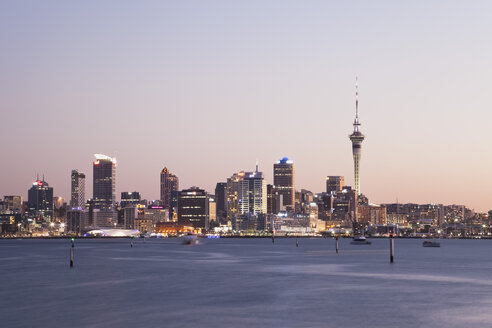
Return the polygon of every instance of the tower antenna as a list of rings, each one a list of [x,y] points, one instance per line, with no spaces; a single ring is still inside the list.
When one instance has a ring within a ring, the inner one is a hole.
[[[358,123],[358,78],[356,75],[356,81],[355,85],[356,89],[356,120]]]

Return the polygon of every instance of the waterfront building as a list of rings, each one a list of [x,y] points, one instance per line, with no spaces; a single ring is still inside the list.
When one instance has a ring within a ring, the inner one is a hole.
[[[122,209],[123,215],[123,225],[125,229],[134,229],[135,227],[135,220],[138,216],[138,209],[136,205],[132,206],[128,205]]]
[[[191,226],[187,226],[180,224],[176,222],[162,222],[156,224],[155,231],[156,233],[172,235],[176,235],[184,233],[189,233],[193,232],[194,228]]]
[[[169,209],[159,205],[151,205],[149,206],[141,209],[141,213],[139,217],[152,220],[152,221],[154,225],[158,223],[159,222],[168,222],[169,220]]]
[[[352,134],[349,137],[352,143],[352,149],[354,164],[354,185],[357,195],[361,194],[360,187],[360,169],[361,149],[362,143],[365,137],[360,131],[360,126],[361,124],[359,120],[358,101],[358,86],[356,82],[356,116],[353,124],[354,130]]]
[[[44,180],[36,180],[31,187],[28,192],[28,214],[35,224],[44,224],[52,222],[53,218],[53,188]]]
[[[71,193],[70,208],[75,209],[82,209],[84,206],[86,201],[85,196],[85,181],[86,177],[84,173],[80,172],[77,170],[71,170]]]
[[[193,186],[192,188],[180,191],[178,195],[178,223],[187,226],[193,226],[197,230],[208,230],[209,224],[209,198],[206,191]]]
[[[92,214],[92,225],[93,225],[97,227],[101,227],[114,228],[118,226],[118,212],[114,210],[110,209],[93,209]]]
[[[120,205],[122,209],[123,208],[130,206],[135,206],[141,203],[141,197],[139,192],[135,191],[132,192],[121,192],[121,201]]]
[[[81,235],[86,227],[89,226],[88,221],[88,212],[79,208],[69,208],[66,213],[66,229],[67,233],[78,235]]]
[[[96,159],[93,163],[93,200],[95,209],[108,210],[114,210],[115,200],[116,202],[115,189],[116,159],[102,154],[94,154]]]
[[[252,214],[254,215],[267,213],[267,187],[262,172],[258,172],[258,166],[256,166],[256,172],[245,172],[243,179],[239,183],[238,197],[239,207],[239,214]]]
[[[387,216],[386,207],[378,205],[374,205],[357,205],[357,219],[360,224],[367,225],[387,225]]]
[[[443,213],[447,213],[449,219],[455,219],[459,217],[454,215],[459,215],[460,210],[465,211],[457,206],[453,212],[452,207],[447,210],[442,205],[436,204],[419,204],[409,203],[407,204],[394,203],[390,204],[382,204],[385,206],[387,213],[394,214],[402,214],[410,224],[423,227],[428,226],[426,229],[433,226],[440,226],[442,221]]]
[[[134,222],[135,229],[137,230],[141,233],[154,233],[155,231],[155,226],[152,219],[138,218],[136,218]]]
[[[280,205],[288,211],[295,211],[295,174],[293,161],[288,159],[289,158],[285,157],[275,163],[274,166],[274,170],[273,174],[274,178],[274,184],[278,193],[278,194],[282,196],[282,202]]]
[[[179,190],[179,180],[177,176],[173,174],[165,167],[161,170],[160,179],[160,199],[164,207],[169,208],[171,207],[171,195],[173,191]]]
[[[344,177],[342,176],[327,176],[326,179],[326,192],[330,194],[331,193],[335,193],[341,191],[344,186]]]

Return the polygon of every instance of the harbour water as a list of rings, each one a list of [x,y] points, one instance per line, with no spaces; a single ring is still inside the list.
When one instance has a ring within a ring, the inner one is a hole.
[[[372,239],[372,245],[350,245],[350,239],[341,239],[339,255],[335,253],[335,240],[301,238],[296,248],[296,239],[276,239],[274,244],[270,239],[205,239],[195,246],[184,246],[176,239],[135,239],[133,249],[129,239],[88,239],[75,241],[75,267],[69,268],[70,240],[0,240],[0,327],[384,327],[492,327],[492,240],[441,240],[441,248],[423,248],[421,239],[395,239],[395,264],[389,262],[389,239]]]

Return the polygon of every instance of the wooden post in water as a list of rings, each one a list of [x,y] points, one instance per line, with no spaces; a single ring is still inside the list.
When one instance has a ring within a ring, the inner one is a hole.
[[[337,234],[336,239],[336,252],[338,255],[339,245],[338,238],[339,238]]]
[[[133,246],[133,240],[134,236],[131,236],[131,249]]]
[[[74,265],[74,238],[71,238],[71,244],[70,261],[70,267],[73,267]]]
[[[296,234],[296,247],[298,247],[299,246],[298,237]]]
[[[389,237],[390,237],[390,263],[393,263],[394,261],[394,245],[393,234],[391,233]]]

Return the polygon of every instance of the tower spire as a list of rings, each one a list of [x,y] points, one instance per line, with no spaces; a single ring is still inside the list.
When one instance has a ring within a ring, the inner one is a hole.
[[[355,88],[355,104],[356,114],[354,122],[354,132],[359,132],[359,128],[360,124],[359,119],[358,100],[358,78],[356,75]]]

